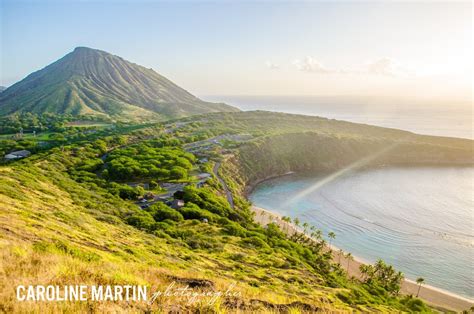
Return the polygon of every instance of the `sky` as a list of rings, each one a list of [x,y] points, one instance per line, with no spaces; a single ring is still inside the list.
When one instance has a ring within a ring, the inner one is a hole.
[[[1,52],[0,85],[8,86],[65,55],[79,45],[104,50],[155,70],[196,95],[360,95],[472,101],[472,4],[468,2],[384,2],[326,2],[268,1],[264,2],[240,1],[203,2],[195,1],[161,2],[153,1],[45,1],[0,0],[1,36]]]

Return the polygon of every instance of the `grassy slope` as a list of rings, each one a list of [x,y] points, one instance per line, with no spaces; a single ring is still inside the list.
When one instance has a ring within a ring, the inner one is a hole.
[[[18,284],[72,284],[77,283],[102,284],[145,283],[152,286],[152,290],[165,287],[172,279],[169,275],[190,278],[204,278],[212,280],[218,288],[224,289],[235,280],[244,296],[244,302],[254,299],[286,304],[299,300],[329,311],[374,310],[393,312],[399,305],[398,301],[373,299],[365,295],[357,283],[344,282],[345,288],[329,288],[322,276],[303,263],[297,263],[291,267],[285,266],[288,257],[280,252],[269,254],[266,250],[242,246],[239,238],[222,233],[218,224],[204,224],[194,221],[185,221],[178,227],[195,235],[204,235],[222,244],[211,250],[193,249],[179,241],[162,235],[158,236],[138,230],[124,223],[122,218],[133,210],[130,204],[101,190],[75,182],[66,174],[66,169],[87,156],[81,156],[80,149],[68,149],[64,152],[55,149],[46,154],[0,168],[0,244],[1,248],[0,271],[0,309],[7,312],[30,309],[31,304],[19,304],[14,301],[14,287]],[[331,139],[350,134],[356,138],[377,135],[378,139],[407,138],[437,147],[442,151],[454,149],[464,151],[472,145],[470,141],[415,136],[410,133],[328,120],[290,115],[261,113],[240,113],[236,114],[221,114],[191,118],[198,123],[190,132],[197,133],[215,129],[217,133],[230,131],[253,134],[258,139],[241,147],[241,153],[253,144],[263,148],[263,154],[255,156],[257,164],[263,164],[262,156],[268,156],[270,146],[287,151],[284,147],[296,142],[286,139],[295,132],[310,131],[333,135]],[[136,303],[47,304],[35,303],[36,311],[57,309],[66,310],[81,310],[146,309],[148,305]],[[237,207],[245,202],[237,192],[250,181],[248,175],[235,163],[225,163],[222,171],[237,198]],[[310,133],[296,138],[309,137],[301,143],[305,145],[316,136]],[[166,300],[160,300],[153,308],[169,305]],[[187,136],[185,127],[179,130],[180,136]],[[222,309],[226,306],[217,304],[212,309]],[[352,297],[340,299],[341,293]],[[289,156],[278,152],[275,156]],[[355,299],[364,301],[353,303]]]
[[[7,312],[31,309],[32,304],[20,303],[14,301],[14,287],[19,284],[134,284],[148,284],[154,289],[164,288],[171,280],[168,275],[190,278],[206,278],[212,280],[218,288],[225,289],[231,282],[236,281],[246,300],[257,299],[278,303],[288,303],[298,300],[332,310],[348,308],[334,294],[341,290],[318,286],[322,279],[301,265],[294,269],[282,269],[283,257],[277,256],[268,257],[264,252],[249,248],[244,249],[236,244],[238,239],[220,234],[214,226],[188,221],[181,228],[213,236],[224,245],[222,251],[210,252],[190,249],[171,239],[165,239],[142,232],[121,222],[113,212],[129,210],[117,199],[95,195],[95,191],[88,191],[56,169],[62,167],[48,163],[25,167],[3,167],[0,171],[0,192],[1,250],[1,285],[0,308]],[[100,304],[96,303],[54,304],[34,303],[35,309],[39,311],[54,308],[62,310],[94,309],[98,310],[125,309],[131,307],[138,309],[147,309],[146,304]],[[87,205],[87,200],[78,205],[77,195],[89,197],[102,204],[101,211]],[[236,256],[246,256],[243,260],[235,260]],[[167,300],[162,304],[156,304],[153,308],[166,305]]]

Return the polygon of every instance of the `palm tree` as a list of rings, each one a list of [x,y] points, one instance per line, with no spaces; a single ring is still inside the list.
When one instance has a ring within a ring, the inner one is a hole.
[[[394,278],[392,282],[392,283],[396,288],[395,294],[398,295],[400,293],[401,283],[402,282],[404,278],[404,274],[403,273],[399,271]]]
[[[306,222],[304,222],[302,226],[303,226],[303,229],[304,227],[303,233],[306,235],[308,227],[309,227],[309,224]]]
[[[316,230],[315,234],[317,239],[320,240],[322,237],[322,231],[318,229],[319,230]]]
[[[416,283],[419,285],[416,297],[418,297],[422,284],[424,284],[424,280],[425,282],[424,278],[420,277],[418,279],[417,277]]]
[[[347,253],[345,256],[347,260],[347,272],[349,275],[349,265],[351,260],[353,260],[353,257],[351,253]]]
[[[338,264],[341,265],[341,257],[343,254],[344,253],[342,249],[339,250],[339,255]]]
[[[295,226],[299,227],[300,221],[297,217],[293,219],[293,224],[294,222]]]
[[[283,216],[282,219],[285,223],[286,234],[289,235],[289,225],[291,222],[291,218],[287,216]]]
[[[320,241],[319,244],[320,248],[324,248],[326,246],[326,242],[324,239]]]
[[[296,217],[293,219],[293,223],[296,227],[293,228],[294,232],[293,231],[293,236],[296,241],[299,239],[299,232],[298,228],[300,224],[300,220]]]
[[[331,250],[332,239],[333,241],[336,237],[336,234],[334,232],[330,232],[328,233],[329,241],[329,246]]]
[[[362,275],[364,281],[367,281],[368,276],[369,272],[369,265],[363,264],[362,263],[359,267],[360,272]]]

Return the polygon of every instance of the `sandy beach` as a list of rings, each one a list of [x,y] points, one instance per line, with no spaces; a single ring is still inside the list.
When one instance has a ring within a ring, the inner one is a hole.
[[[474,301],[440,289],[427,285],[423,285],[418,296],[432,307],[442,310],[449,310],[459,312],[466,310],[474,306]],[[280,226],[283,231],[291,235],[297,232],[301,232],[297,227],[282,220],[280,216],[262,208],[252,206],[252,211],[255,212],[255,221],[263,225],[273,222]],[[360,279],[361,275],[359,268],[364,262],[359,258],[355,257],[348,264],[348,260],[344,257],[344,254],[339,255],[339,249],[333,246],[332,249],[333,260],[340,263],[345,270],[349,264],[348,274],[353,277]],[[401,294],[416,295],[418,288],[417,284],[409,279],[405,279],[402,283]]]

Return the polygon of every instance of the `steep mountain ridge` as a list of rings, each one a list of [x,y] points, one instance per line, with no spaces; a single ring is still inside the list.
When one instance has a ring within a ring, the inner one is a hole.
[[[2,92],[0,98],[0,114],[5,115],[23,112],[43,113],[48,112],[62,114],[85,115],[97,115],[125,119],[162,118],[171,118],[211,112],[228,111],[238,111],[238,109],[224,104],[210,103],[201,100],[151,69],[129,62],[119,57],[103,51],[84,47],[78,47],[72,52],[44,68],[31,74],[24,79]]]

